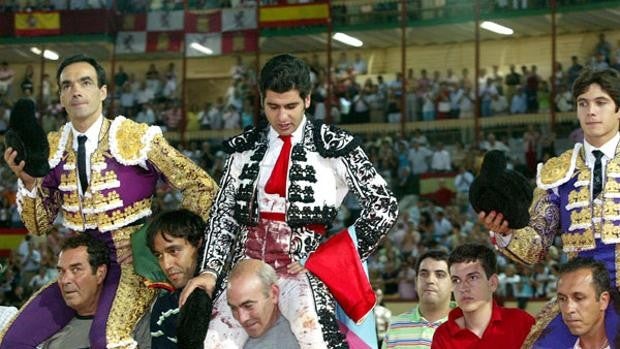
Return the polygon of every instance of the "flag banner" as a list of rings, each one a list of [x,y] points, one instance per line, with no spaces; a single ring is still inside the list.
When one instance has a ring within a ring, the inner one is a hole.
[[[146,49],[146,32],[142,31],[129,31],[125,32],[118,32],[116,42],[116,54],[144,53]]]
[[[256,12],[256,7],[240,7],[236,8],[227,8],[222,10],[222,32],[231,31],[235,31],[251,29],[257,29]]]
[[[0,228],[0,257],[6,257],[10,256],[12,250],[16,250],[28,232],[25,228]],[[4,272],[3,267],[4,269],[5,265],[0,264],[0,275]]]
[[[261,27],[265,28],[276,27],[287,27],[304,25],[325,24],[329,20],[329,3],[310,3],[308,4],[287,5],[279,6],[270,6],[260,7],[259,14],[259,20]]]
[[[247,31],[232,32],[228,32],[222,33],[222,53],[225,54],[235,53],[254,52],[257,50],[257,40],[258,32],[255,30],[245,30]]]
[[[184,29],[184,13],[183,9],[178,11],[156,11],[148,12],[147,19],[147,31],[178,31]]]
[[[221,48],[222,44],[222,35],[219,33],[186,33],[186,57],[200,57],[212,55],[220,55],[222,52]]]
[[[221,32],[222,28],[221,15],[221,11],[206,13],[194,13],[190,12],[186,13],[185,22],[185,31],[189,33],[217,33]]]
[[[181,51],[184,35],[182,31],[177,31],[173,32],[147,32],[146,48],[147,52],[179,52]]]
[[[146,16],[145,12],[140,14],[127,14],[122,16],[120,22],[120,27],[119,25],[121,31],[142,31],[146,30]]]
[[[14,21],[15,29],[15,35],[23,37],[26,36],[37,36],[56,35],[60,34],[60,16],[59,12],[41,12],[36,11],[32,12],[19,12],[15,13]]]

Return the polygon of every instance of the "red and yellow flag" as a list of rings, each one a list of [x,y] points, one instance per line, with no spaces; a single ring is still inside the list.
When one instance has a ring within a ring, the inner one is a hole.
[[[265,28],[274,27],[287,27],[303,25],[323,24],[328,22],[330,13],[328,2],[322,3],[315,3],[275,6],[266,6],[260,8],[259,17],[260,25]]]
[[[37,36],[56,35],[60,34],[60,13],[55,11],[47,12],[49,11],[43,12],[36,11],[32,12],[16,12],[14,21],[15,25],[15,35],[23,37],[26,36]]]

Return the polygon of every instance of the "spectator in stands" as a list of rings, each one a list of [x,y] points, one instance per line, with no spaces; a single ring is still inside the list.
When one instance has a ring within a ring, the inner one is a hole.
[[[348,59],[347,57],[347,53],[345,51],[341,51],[343,52],[340,52],[338,60],[337,60],[335,65],[337,74],[346,74],[351,67],[351,63]]]
[[[422,95],[422,121],[431,121],[435,120],[436,116],[436,111],[435,102],[433,94],[429,91]]]
[[[0,64],[0,100],[7,96],[11,94],[11,85],[15,76],[15,72],[9,67],[9,63],[5,61]]]
[[[211,128],[215,130],[219,130],[223,128],[223,119],[224,105],[224,101],[223,97],[217,97],[216,103],[212,104],[211,108],[208,113],[208,117],[211,124]]]
[[[177,82],[177,78],[175,70],[175,66],[173,62],[170,62],[166,71],[163,78],[164,78],[162,92],[163,97],[170,99],[176,99]]]
[[[571,59],[572,63],[567,72],[567,78],[568,90],[571,90],[574,82],[580,74],[583,67],[578,61],[578,57],[576,56],[572,56]]]
[[[145,76],[146,88],[151,91],[153,96],[157,97],[160,95],[161,87],[161,81],[159,72],[156,67],[154,63],[151,63],[147,71]]]
[[[448,269],[448,253],[438,250],[432,250],[423,254],[416,265],[416,287],[419,300],[418,305],[409,311],[392,318],[389,328],[382,346],[383,349],[391,348],[398,349],[410,348],[412,346],[430,346],[436,328],[447,320],[450,309],[455,307],[455,304],[450,302],[452,285]]]
[[[539,109],[538,92],[541,79],[537,72],[537,66],[532,64],[530,72],[525,76],[525,90],[527,101],[527,113],[537,113]]]
[[[153,90],[148,86],[146,81],[144,81],[140,83],[140,87],[137,93],[136,94],[136,100],[137,104],[142,105],[146,103],[150,103],[154,101],[155,97],[155,95],[154,90]]]
[[[517,306],[519,309],[526,310],[529,300],[533,298],[535,293],[534,286],[534,281],[532,278],[532,272],[530,267],[523,267],[518,284],[516,286],[516,290],[515,295],[517,302]]]
[[[550,76],[550,81],[554,81],[556,90],[560,89],[565,87],[567,79],[567,76],[563,69],[561,62],[555,62],[555,75],[551,77]]]
[[[464,165],[458,166],[458,173],[454,179],[454,184],[456,191],[456,202],[459,208],[462,213],[466,212],[466,211],[469,206],[469,189],[474,179],[473,174],[466,169]]]
[[[609,65],[603,54],[599,53],[597,53],[593,58],[591,65],[592,68],[598,70],[603,70],[609,68]]]
[[[449,94],[450,106],[450,117],[455,119],[460,117],[462,99],[465,98],[465,91],[461,85],[458,82],[454,84],[450,83],[450,90]]]
[[[119,69],[117,73],[114,76],[114,83],[115,91],[121,92],[125,84],[128,80],[129,76],[128,75],[124,70],[123,66],[119,64]]]
[[[140,123],[144,123],[148,125],[154,125],[156,121],[155,114],[155,113],[150,102],[145,102],[139,109],[139,111],[136,116],[135,121]]]
[[[443,142],[437,142],[431,158],[431,170],[435,172],[444,172],[451,171],[451,166],[452,162],[451,161],[450,154],[444,147]]]
[[[376,304],[373,310],[375,316],[378,347],[381,347],[389,327],[390,321],[392,316],[392,312],[385,306],[384,302],[384,298],[383,291],[379,288],[375,289],[376,300]]]
[[[550,90],[548,82],[543,80],[540,83],[538,94],[539,112],[545,113],[549,112],[550,108]]]
[[[233,81],[243,80],[245,78],[246,74],[246,67],[244,63],[243,64],[243,60],[242,56],[238,55],[236,56],[235,57],[235,64],[231,67],[230,72],[230,76]]]
[[[450,99],[450,89],[447,83],[443,82],[440,82],[438,91],[435,96],[436,110],[436,118],[439,120],[450,118],[451,116],[452,105]]]
[[[356,75],[361,75],[366,74],[368,73],[368,69],[366,61],[364,60],[359,52],[355,52],[355,58],[352,64],[353,70]]]
[[[438,327],[434,335],[431,348],[435,349],[450,348],[496,348],[498,343],[502,343],[502,349],[520,348],[534,322],[534,318],[524,311],[517,309],[501,308],[493,299],[493,295],[498,286],[497,265],[496,255],[492,249],[484,245],[468,243],[460,246],[451,252],[448,262],[452,282],[454,296],[458,307],[450,311],[447,322]]]
[[[504,271],[498,275],[499,284],[497,294],[500,297],[504,300],[512,300],[516,298],[518,286],[521,281],[521,275],[517,274],[517,269],[513,263],[509,263],[504,266]]]
[[[231,104],[227,106],[222,114],[223,123],[224,129],[239,129],[240,127],[241,116],[239,112],[235,106]]]
[[[45,73],[44,72],[41,83],[42,85],[41,91],[42,101],[45,106],[46,106],[51,102],[50,97],[51,99],[52,89],[49,74]]]
[[[487,135],[487,139],[481,143],[480,147],[484,150],[487,151],[494,150],[498,150],[502,151],[506,154],[508,154],[509,150],[508,146],[504,143],[502,141],[496,140],[496,138],[495,134],[491,132]]]
[[[515,64],[510,64],[510,71],[505,77],[506,92],[505,95],[508,102],[512,102],[512,98],[516,93],[518,88],[521,83],[521,75],[516,72]]]
[[[566,87],[562,87],[558,92],[555,98],[555,104],[558,111],[563,112],[568,112],[574,110],[574,102],[572,99],[572,94],[570,90]]]
[[[35,292],[36,291],[48,283],[52,281],[49,277],[48,273],[47,272],[47,268],[43,266],[39,268],[39,272],[30,279],[28,283],[28,286],[31,292]]]
[[[500,94],[496,94],[491,97],[491,99],[490,106],[492,114],[493,115],[500,115],[505,114],[508,110],[509,106],[505,96],[504,96]]]
[[[136,104],[135,101],[135,96],[131,89],[130,85],[123,85],[119,90],[120,98],[121,114],[129,118],[133,118],[135,114],[134,112],[134,108]]]
[[[516,92],[513,96],[511,101],[510,110],[510,114],[519,114],[527,112],[527,95],[524,87],[518,87]]]
[[[601,56],[603,61],[609,63],[612,50],[612,48],[611,44],[607,41],[606,40],[605,35],[604,33],[600,33],[598,37],[599,39],[594,49],[594,53],[592,54],[596,57],[597,56]]]
[[[498,94],[498,92],[493,82],[493,78],[487,78],[484,82],[479,84],[479,94],[481,101],[481,116],[486,117],[492,116],[493,112],[491,108],[491,103],[494,96]]]
[[[351,120],[352,123],[366,123],[370,122],[370,102],[367,89],[361,89],[360,93],[356,94],[352,101]],[[400,113],[397,114],[400,116]]]
[[[412,140],[412,145],[409,151],[409,161],[411,165],[412,169],[412,173],[418,175],[428,172],[429,168],[429,162],[433,152],[424,146],[420,145],[419,140]]]
[[[27,65],[25,70],[24,75],[20,84],[21,89],[23,97],[24,96],[32,96],[34,89],[34,70],[33,66],[31,64]]]

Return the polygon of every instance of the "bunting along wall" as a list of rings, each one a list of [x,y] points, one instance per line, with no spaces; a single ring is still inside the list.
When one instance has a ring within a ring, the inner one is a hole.
[[[124,15],[120,24],[121,31],[117,32],[116,49],[117,54],[131,54],[149,52],[182,52],[184,35],[187,48],[185,52],[187,56],[192,57],[227,54],[238,52],[251,52],[257,50],[257,19],[255,7],[243,7],[206,13],[202,12],[164,11],[156,11],[145,14]]]

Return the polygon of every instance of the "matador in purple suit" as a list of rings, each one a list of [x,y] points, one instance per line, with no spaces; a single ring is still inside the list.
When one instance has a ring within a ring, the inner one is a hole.
[[[144,279],[135,273],[132,263],[130,237],[151,213],[151,205],[157,182],[161,178],[183,193],[182,205],[206,219],[218,186],[205,172],[167,143],[158,127],[137,123],[120,116],[110,120],[102,116],[102,103],[107,96],[105,71],[97,61],[83,54],[65,59],[58,68],[57,77],[61,102],[70,121],[59,130],[48,135],[50,147],[49,163],[51,170],[44,178],[35,178],[24,172],[24,162],[15,165],[16,151],[8,147],[3,157],[19,179],[17,196],[18,208],[25,225],[31,234],[44,234],[52,229],[54,221],[60,212],[64,226],[76,232],[91,235],[105,242],[111,250],[111,263],[89,335],[92,349],[117,348],[135,348],[137,344],[132,337],[132,329],[149,308],[155,292],[145,286]],[[65,305],[58,284],[53,282],[39,291],[24,305],[15,319],[1,334],[0,349],[32,349],[63,328],[75,315],[74,311]]]
[[[578,119],[584,132],[584,142],[575,144],[573,149],[538,165],[537,182],[529,212],[530,216],[529,224],[523,229],[509,229],[503,214],[496,212],[480,213],[479,219],[492,231],[494,242],[501,253],[520,263],[532,265],[544,261],[548,250],[557,235],[561,238],[564,252],[571,258],[576,256],[593,258],[605,264],[610,273],[611,287],[614,291],[612,297],[617,305],[607,307],[605,318],[606,333],[611,348],[618,348],[620,316],[617,309],[620,304],[616,291],[620,285],[620,279],[617,272],[620,265],[620,132],[620,74],[613,69],[595,70],[583,70],[573,86],[573,96],[576,102]],[[573,348],[580,333],[571,333],[562,320],[557,301],[553,299],[540,313],[523,347],[542,349]]]

